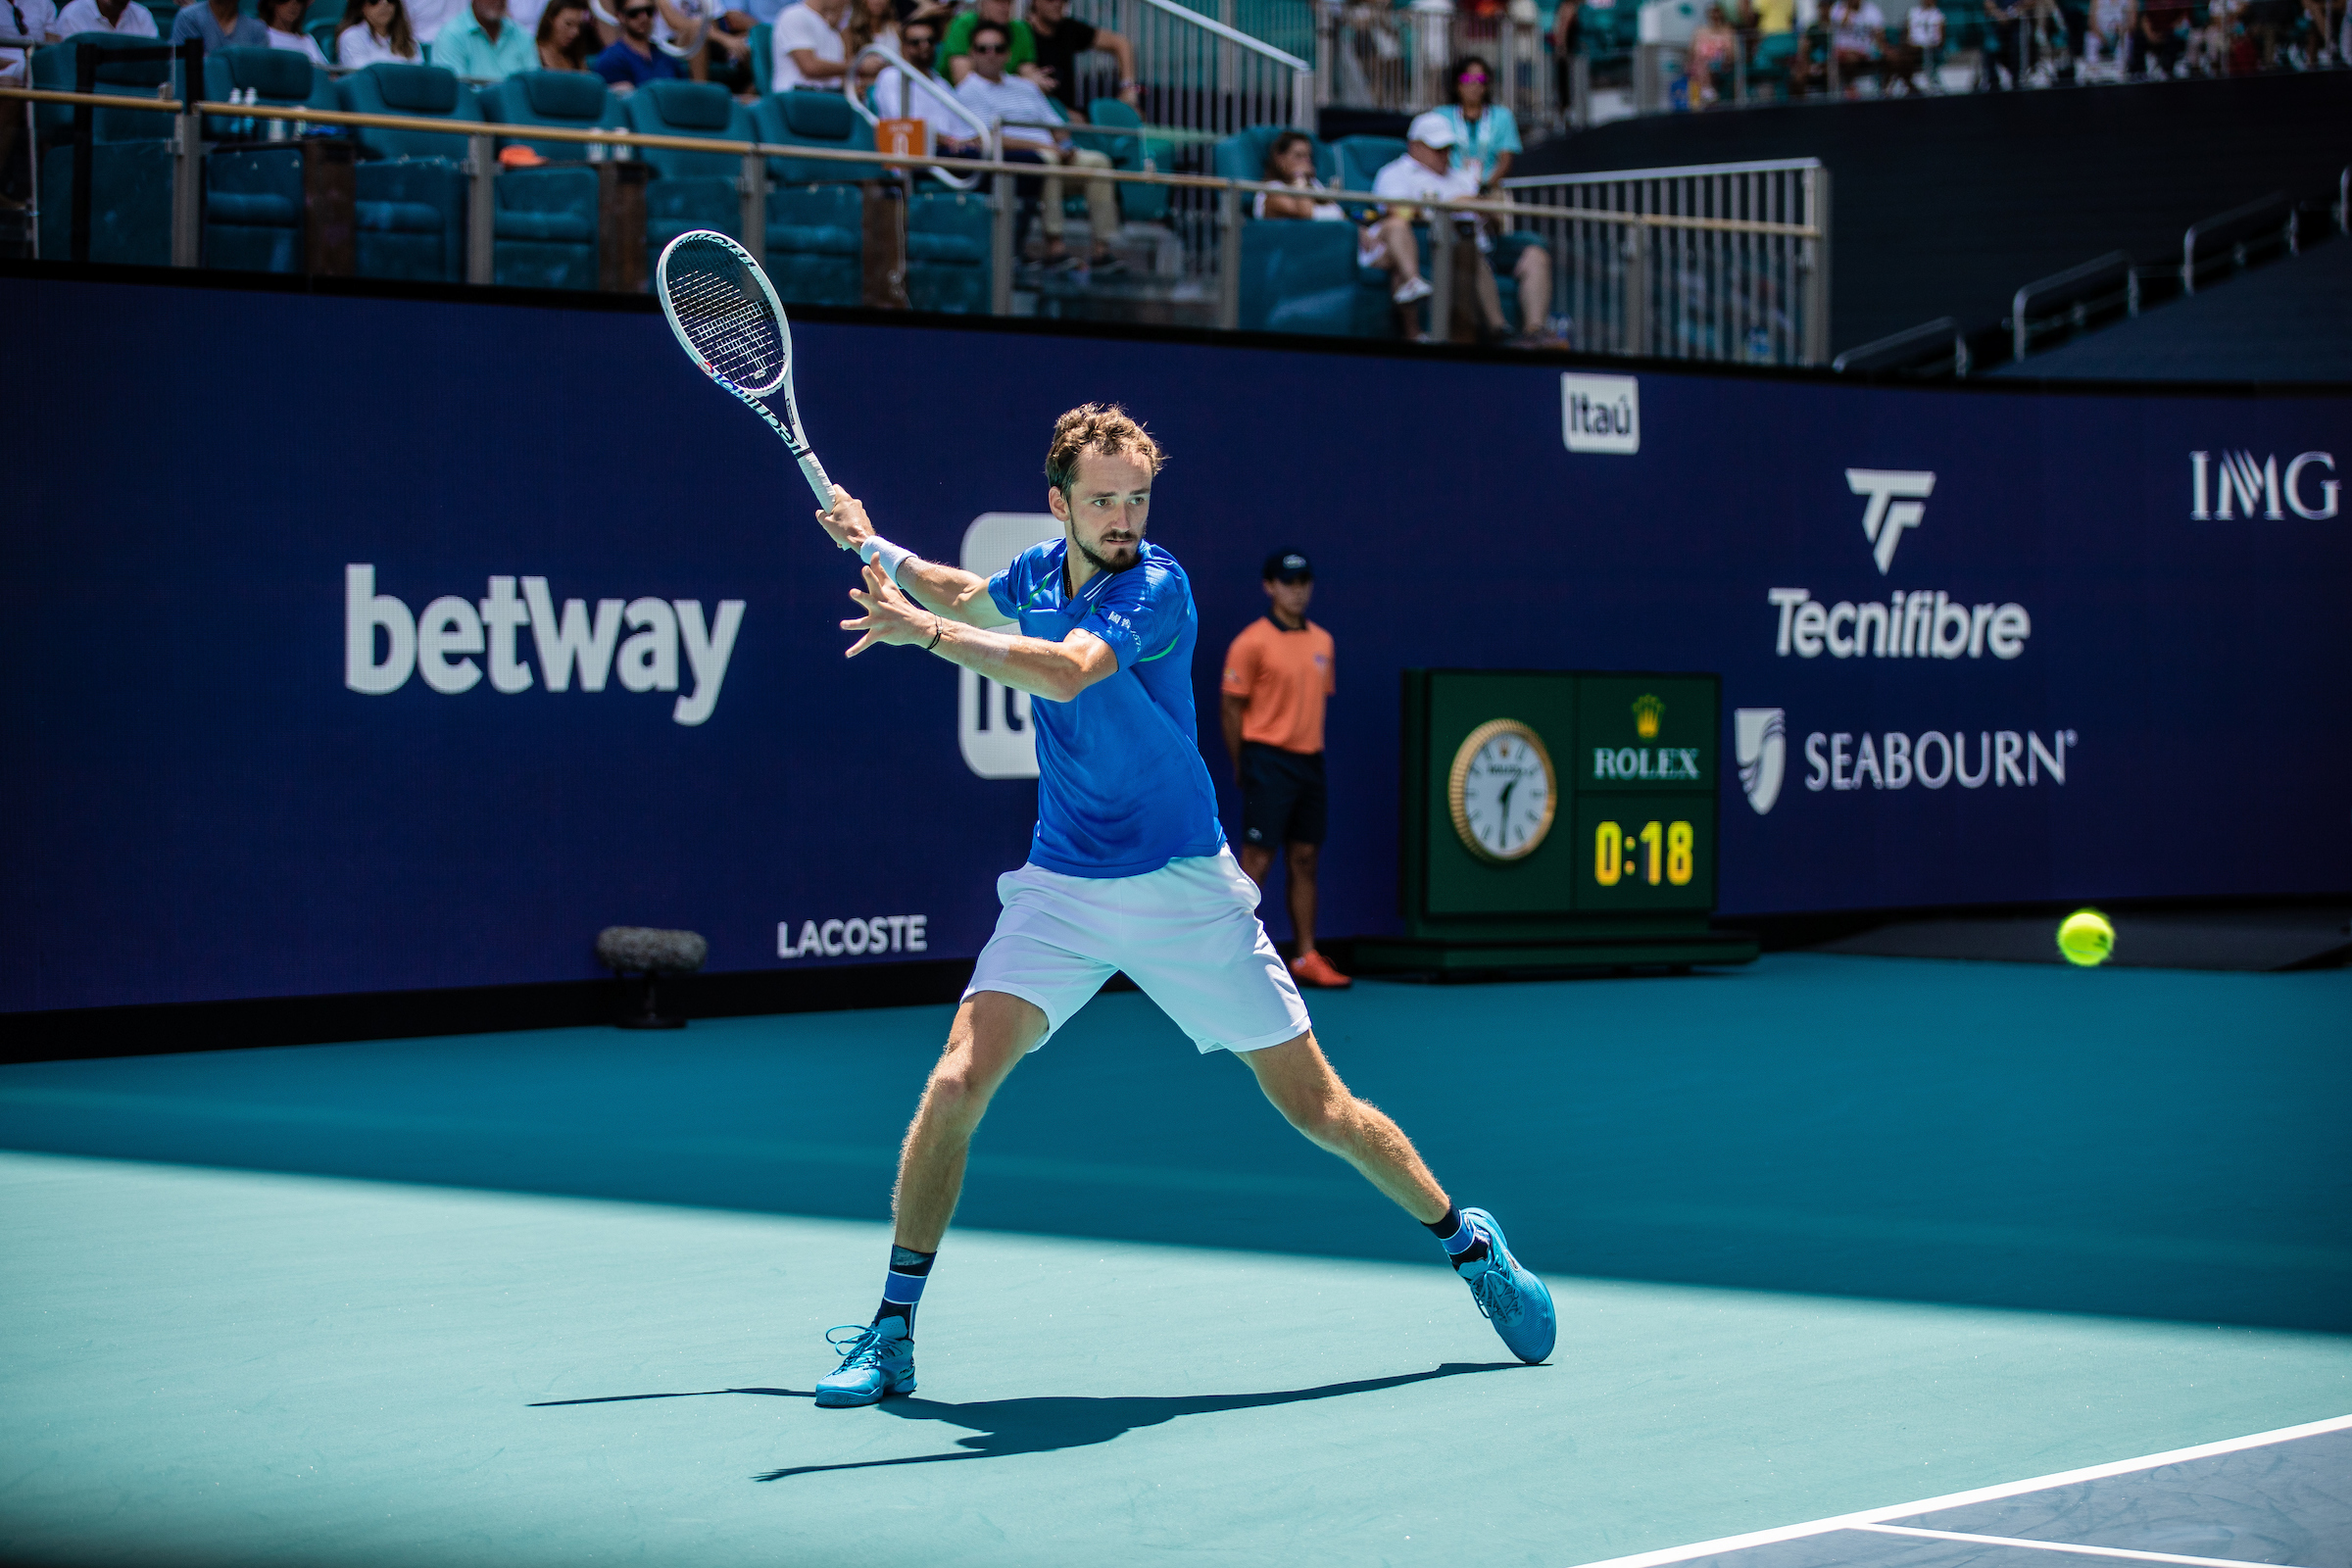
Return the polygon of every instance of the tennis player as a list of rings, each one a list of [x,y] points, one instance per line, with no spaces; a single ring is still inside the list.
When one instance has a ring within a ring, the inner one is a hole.
[[[1321,1054],[1298,989],[1254,913],[1259,894],[1227,849],[1197,737],[1191,667],[1199,624],[1186,574],[1170,555],[1144,540],[1160,449],[1120,408],[1086,405],[1057,419],[1047,458],[1048,503],[1064,534],[1028,549],[991,579],[922,560],[878,535],[860,503],[841,489],[819,522],[864,562],[850,658],[878,645],[911,646],[1031,694],[1040,772],[1039,815],[1027,863],[998,879],[1003,913],[978,961],[904,1143],[894,1198],[895,1240],[880,1305],[871,1323],[829,1331],[843,1361],[815,1386],[818,1405],[858,1406],[916,1388],[911,1330],[921,1294],[958,1199],[969,1143],[992,1098],[1017,1063],[1069,1021],[1114,971],[1125,971],[1205,1053],[1231,1051],[1250,1067],[1267,1099],[1308,1139],[1347,1161],[1436,1235],[1509,1350],[1531,1364],[1550,1354],[1556,1324],[1547,1288],[1514,1258],[1491,1213],[1455,1207],[1394,1120],[1348,1091]]]

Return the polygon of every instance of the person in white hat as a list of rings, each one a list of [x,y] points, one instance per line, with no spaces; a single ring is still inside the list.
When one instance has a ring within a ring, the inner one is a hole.
[[[1416,213],[1412,204],[1450,199],[1476,199],[1481,181],[1476,167],[1453,168],[1449,156],[1457,135],[1448,117],[1434,110],[1417,116],[1408,128],[1407,153],[1379,170],[1372,191],[1392,203],[1380,221],[1380,231],[1391,252],[1402,258],[1418,257],[1411,226]],[[1518,283],[1523,341],[1542,341],[1551,295],[1551,268],[1548,254],[1540,241],[1523,246],[1512,266]],[[1470,270],[1477,306],[1488,334],[1501,337],[1507,330],[1491,269],[1493,242],[1475,214],[1454,215],[1455,243],[1475,243],[1483,264]],[[1438,338],[1446,336],[1446,323],[1434,323]]]

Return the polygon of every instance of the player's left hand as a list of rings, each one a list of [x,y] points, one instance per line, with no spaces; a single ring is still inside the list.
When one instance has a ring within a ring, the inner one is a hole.
[[[842,630],[862,632],[860,640],[845,652],[851,659],[876,644],[924,646],[932,642],[939,628],[939,617],[913,604],[876,565],[869,564],[862,567],[864,589],[852,589],[849,596],[863,610],[862,615],[841,621]]]

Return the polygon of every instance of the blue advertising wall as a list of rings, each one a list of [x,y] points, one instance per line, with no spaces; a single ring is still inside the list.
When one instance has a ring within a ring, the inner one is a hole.
[[[1024,856],[1034,784],[974,773],[958,736],[958,671],[906,649],[842,661],[850,567],[815,527],[799,474],[760,423],[694,371],[657,315],[22,279],[0,280],[21,402],[0,432],[9,490],[5,806],[11,840],[0,1010],[585,978],[594,932],[612,922],[690,926],[710,936],[716,970],[971,956],[992,925],[995,877]],[[1044,511],[1043,446],[1054,416],[1084,400],[1124,401],[1166,445],[1151,534],[1191,571],[1203,622],[1195,687],[1230,831],[1237,809],[1215,725],[1217,653],[1262,606],[1257,564],[1277,544],[1311,552],[1340,659],[1322,925],[1333,935],[1396,931],[1396,671],[1414,665],[1716,670],[1725,680],[1722,907],[1744,912],[2124,896],[2289,894],[2352,888],[2352,558],[2341,502],[2352,398],[1937,392],[1647,371],[1618,382],[1535,364],[1432,363],[1263,348],[806,322],[796,332],[805,417],[827,466],[903,544],[954,562],[975,516]],[[550,636],[573,598],[586,636],[605,599],[622,606],[604,690],[552,690],[527,602],[543,578]],[[515,662],[497,673],[466,620],[512,595]],[[366,620],[425,617],[428,660],[389,691],[396,638]],[[722,678],[696,698],[695,646],[710,669],[735,618]]]

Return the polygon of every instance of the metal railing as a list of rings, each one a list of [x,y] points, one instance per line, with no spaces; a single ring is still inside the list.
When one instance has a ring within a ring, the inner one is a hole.
[[[1829,172],[1813,159],[1507,179],[1505,192],[1548,214],[1560,311],[1573,324],[1573,346],[1590,352],[1771,365],[1822,365],[1830,362]]]
[[[1531,314],[1565,325],[1575,347],[1600,353],[1811,364],[1827,361],[1827,173],[1809,162],[1508,180],[1510,199],[1416,202],[1443,234],[1464,217],[1533,234],[1556,260],[1552,298]],[[1159,186],[1188,205],[1169,217],[1183,243],[1179,271],[1137,293],[1077,276],[1013,289],[1019,184],[1042,175],[1037,165],[589,128],[486,122],[267,105],[163,101],[39,89],[0,88],[0,102],[53,103],[177,116],[192,146],[201,117],[233,114],[244,118],[433,133],[465,142],[462,169],[469,175],[467,277],[480,284],[493,279],[495,141],[518,136],[631,152],[659,148],[740,158],[741,240],[756,255],[763,254],[769,157],[979,176],[991,192],[996,313],[1025,314],[1013,296],[1025,292],[1030,312],[1056,298],[1095,318],[1180,321],[1230,328],[1239,325],[1245,204],[1258,192],[1285,193],[1290,187],[1185,172],[1068,169],[1065,180],[1102,179],[1125,188]],[[1454,332],[1452,257],[1442,243],[1429,275],[1434,335]],[[174,210],[194,214],[197,156],[175,160]],[[200,266],[197,225],[191,222],[173,264]],[[1743,329],[1763,334],[1754,352],[1733,352]],[[1349,207],[1370,207],[1369,198],[1341,193]]]
[[[1405,112],[1422,110],[1446,102],[1446,74],[1453,62],[1474,54],[1491,63],[1490,101],[1511,108],[1527,132],[1552,123],[1559,111],[1558,86],[1546,36],[1528,7],[1513,7],[1521,14],[1488,18],[1458,15],[1450,0],[1417,0],[1401,11],[1379,0],[1305,0],[1314,10],[1315,79],[1318,104]]]
[[[1173,128],[1221,136],[1254,124],[1289,124],[1312,128],[1315,104],[1314,72],[1308,61],[1243,31],[1236,24],[1236,0],[1202,0],[1218,9],[1213,17],[1172,0],[1079,0],[1072,13],[1095,26],[1120,32],[1134,47],[1144,119]],[[1107,53],[1096,50],[1078,59],[1076,96],[1081,106],[1101,97],[1118,97],[1120,84]]]

